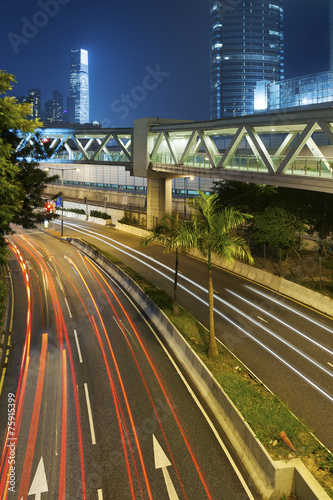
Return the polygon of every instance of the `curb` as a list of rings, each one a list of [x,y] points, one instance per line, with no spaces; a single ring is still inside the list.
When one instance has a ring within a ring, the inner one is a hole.
[[[328,496],[300,459],[294,459],[287,461],[273,461],[250,427],[244,420],[240,413],[207,368],[164,314],[148,296],[121,270],[100,253],[78,239],[74,238],[69,240],[71,244],[90,257],[105,269],[131,296],[149,318],[168,344],[173,353],[195,385],[216,417],[229,440],[262,496],[263,500],[278,500],[284,495],[296,495],[298,500],[329,500]]]

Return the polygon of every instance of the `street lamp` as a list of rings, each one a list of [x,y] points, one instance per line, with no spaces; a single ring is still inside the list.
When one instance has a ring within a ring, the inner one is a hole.
[[[45,167],[44,170],[45,171],[53,170],[57,170],[62,172],[61,181],[62,179],[62,186],[61,190],[62,194],[61,207],[62,212],[61,217],[61,237],[63,237],[63,205],[64,207],[63,200],[63,189],[64,171],[70,170],[79,171],[80,171],[80,168],[72,168],[74,169],[68,168],[64,169],[66,168],[49,167]]]

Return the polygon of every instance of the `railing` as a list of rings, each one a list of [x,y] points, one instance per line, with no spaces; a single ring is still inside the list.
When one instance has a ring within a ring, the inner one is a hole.
[[[333,178],[333,158],[297,157],[285,171],[285,174],[292,175],[296,175],[321,176]],[[267,172],[267,168],[263,161],[260,157],[252,155],[234,155],[229,158],[228,164],[222,167],[226,169],[235,169],[244,171],[259,172]],[[213,168],[206,154],[204,153],[188,154],[182,164],[184,166],[200,168]],[[158,163],[169,165],[175,165],[173,157],[170,153],[158,153],[153,156],[152,161]],[[272,160],[275,171],[278,169],[285,157],[283,156],[273,156]],[[218,165],[222,157],[222,154],[214,156],[215,164]],[[180,154],[176,161],[180,162]]]
[[[68,161],[72,161],[79,160],[83,161],[87,159],[87,157],[89,161],[93,156],[95,152],[88,152],[90,151],[85,152],[86,157],[79,151],[74,151],[70,152],[62,152],[54,156],[51,161],[53,160]],[[98,154],[94,159],[95,163],[102,162],[125,162],[123,161],[130,162],[126,155],[122,152],[117,151],[109,154],[103,153]]]

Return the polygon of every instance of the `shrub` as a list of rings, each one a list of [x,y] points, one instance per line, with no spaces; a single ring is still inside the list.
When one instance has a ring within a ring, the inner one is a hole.
[[[111,219],[111,216],[105,212],[103,212],[96,210],[91,210],[90,212],[90,216],[104,219]]]

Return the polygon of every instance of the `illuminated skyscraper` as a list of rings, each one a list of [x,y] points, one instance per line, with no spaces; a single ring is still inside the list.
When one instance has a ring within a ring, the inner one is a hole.
[[[88,62],[88,51],[81,49],[71,49],[70,87],[70,97],[74,102],[74,122],[82,124],[85,123],[89,123],[89,85]]]
[[[31,118],[34,119],[41,118],[41,93],[40,89],[29,89],[28,94],[28,100],[32,105],[32,113]]]
[[[284,76],[283,23],[283,0],[228,0],[210,0],[210,96],[211,120],[227,116],[238,116],[254,113],[254,88],[257,82],[265,80],[272,82],[280,81]]]

